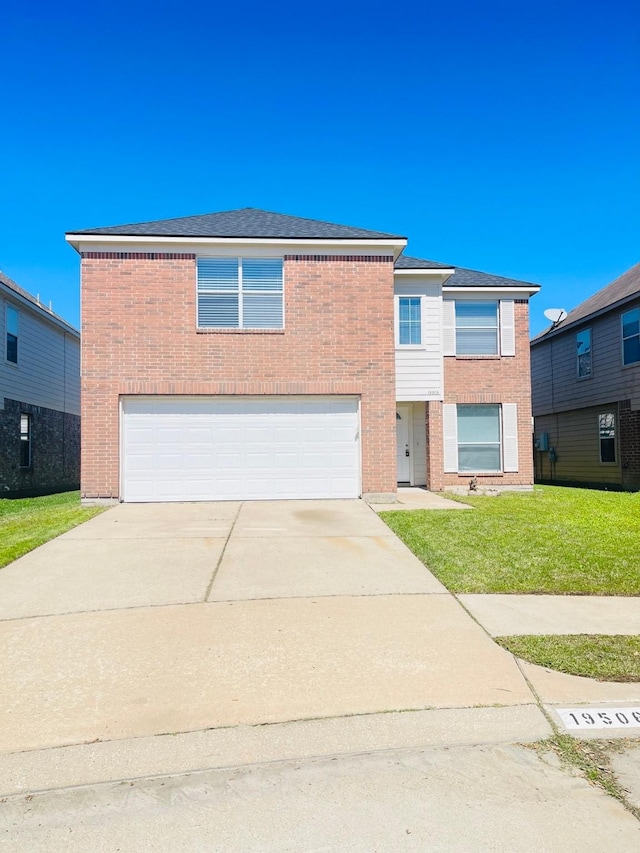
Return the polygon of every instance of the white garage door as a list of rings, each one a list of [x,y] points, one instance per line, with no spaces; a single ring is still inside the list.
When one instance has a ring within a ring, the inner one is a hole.
[[[123,399],[122,479],[124,500],[129,502],[317,498],[354,498],[360,495],[358,401],[350,398],[279,398],[142,397]]]

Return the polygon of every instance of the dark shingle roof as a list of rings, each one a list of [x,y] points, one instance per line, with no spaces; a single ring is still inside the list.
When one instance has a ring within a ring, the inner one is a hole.
[[[252,208],[245,208],[236,210],[148,222],[73,231],[68,234],[167,237],[212,237],[243,238],[305,239],[406,239],[397,235],[286,215]]]
[[[27,291],[3,273],[0,270],[0,283],[27,301],[48,318],[52,317],[59,322],[65,325],[71,331],[79,336],[79,332],[61,316],[50,310],[36,299]]]
[[[430,260],[421,259],[402,255],[399,256],[394,265],[395,269],[413,269],[417,270],[422,269],[452,269],[453,265],[446,264]]]
[[[396,270],[409,269],[419,270],[424,269],[454,269],[455,271],[448,280],[445,286],[454,287],[487,287],[504,288],[525,286],[537,290],[540,286],[531,283],[498,276],[439,262],[401,255],[394,264]]]
[[[460,286],[472,288],[475,287],[495,287],[499,288],[522,287],[529,287],[536,290],[540,289],[539,285],[524,281],[507,278],[491,274],[455,266],[455,274],[448,281],[446,286],[456,287]]]
[[[581,303],[577,307],[570,311],[562,322],[556,324],[540,333],[532,339],[532,343],[537,342],[553,332],[554,334],[585,320],[595,314],[603,313],[613,308],[621,302],[635,296],[640,296],[640,262],[612,282]]]

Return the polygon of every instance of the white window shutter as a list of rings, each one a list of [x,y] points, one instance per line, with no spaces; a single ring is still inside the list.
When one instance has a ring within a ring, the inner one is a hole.
[[[500,350],[502,356],[515,356],[515,304],[513,299],[507,300],[500,300],[500,337],[501,343]]]
[[[451,299],[443,299],[443,356],[456,355],[455,313],[455,301]]]
[[[503,448],[503,466],[504,472],[518,472],[518,425],[517,404],[513,403],[503,403],[502,408]]]
[[[443,428],[444,450],[444,472],[458,472],[458,447],[457,424],[457,408],[456,404],[443,404]]]

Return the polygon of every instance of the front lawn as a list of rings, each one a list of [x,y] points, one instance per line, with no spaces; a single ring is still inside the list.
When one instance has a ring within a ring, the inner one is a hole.
[[[516,656],[535,664],[569,674],[593,678],[599,680],[623,682],[640,682],[640,636],[608,635],[582,635],[527,635],[504,637],[496,637],[495,641]]]
[[[382,518],[428,568],[452,591],[458,593],[528,593],[614,595],[640,595],[640,493],[633,494],[547,486],[539,486],[531,493],[506,492],[496,497],[477,496],[464,498],[464,502],[476,507],[474,511],[432,510],[381,513]]]
[[[0,500],[0,568],[42,544],[102,512],[104,507],[84,507],[80,505],[79,492],[75,491],[35,498]]]

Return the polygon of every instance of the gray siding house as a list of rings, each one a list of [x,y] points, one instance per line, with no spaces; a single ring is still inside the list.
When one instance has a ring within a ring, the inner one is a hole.
[[[0,272],[0,339],[3,345],[0,360],[0,498],[45,494],[79,488],[80,467],[80,333],[5,275]]]
[[[572,310],[564,319],[533,339],[531,345],[532,397],[535,428],[535,475],[538,482],[553,482],[630,490],[640,490],[640,263]]]

